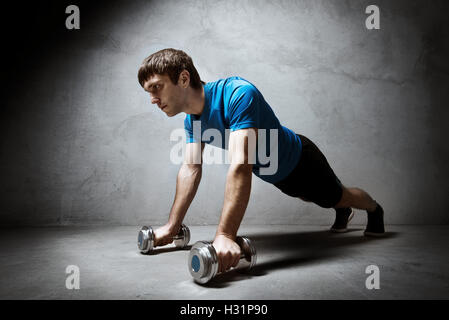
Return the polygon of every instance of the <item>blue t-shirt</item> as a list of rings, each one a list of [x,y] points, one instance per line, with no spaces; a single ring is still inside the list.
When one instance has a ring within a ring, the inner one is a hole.
[[[259,129],[258,141],[256,149],[256,161],[253,165],[253,174],[270,183],[276,183],[287,177],[299,161],[302,149],[301,139],[291,130],[281,125],[278,119],[271,108],[257,88],[248,81],[240,77],[235,76],[204,84],[205,102],[204,109],[200,116],[187,113],[184,123],[187,143],[200,141],[224,149],[228,149],[229,133],[235,130],[254,127]],[[220,135],[214,135],[214,129],[219,131]],[[220,141],[213,138],[221,136]],[[276,136],[277,131],[277,142],[273,140]],[[266,137],[261,136],[263,130]],[[201,125],[201,134],[198,129]],[[206,129],[212,129],[205,133]],[[275,155],[277,150],[277,159]],[[277,165],[273,162],[277,161]]]

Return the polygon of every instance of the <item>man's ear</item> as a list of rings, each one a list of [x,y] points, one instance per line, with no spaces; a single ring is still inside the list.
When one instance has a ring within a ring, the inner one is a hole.
[[[186,88],[189,86],[190,82],[190,76],[189,72],[185,69],[180,73],[178,83],[181,87]]]

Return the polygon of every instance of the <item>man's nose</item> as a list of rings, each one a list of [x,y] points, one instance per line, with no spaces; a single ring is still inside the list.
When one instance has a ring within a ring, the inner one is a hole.
[[[152,104],[156,104],[160,103],[160,99],[155,97],[151,97],[151,102]]]

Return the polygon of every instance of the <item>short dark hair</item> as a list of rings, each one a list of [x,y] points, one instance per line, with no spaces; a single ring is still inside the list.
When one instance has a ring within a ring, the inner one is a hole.
[[[167,48],[159,51],[152,54],[143,61],[138,71],[138,79],[141,86],[143,87],[145,82],[146,81],[155,74],[162,75],[168,75],[174,85],[177,85],[180,73],[184,70],[188,71],[190,75],[190,86],[194,89],[199,89],[206,82],[202,81],[196,69],[190,56],[185,53],[184,51],[171,48]]]

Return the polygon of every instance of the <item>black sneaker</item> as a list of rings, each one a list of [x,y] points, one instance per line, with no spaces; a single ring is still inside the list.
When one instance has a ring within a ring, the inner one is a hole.
[[[349,207],[350,208],[342,208],[336,209],[336,216],[335,221],[330,230],[331,232],[340,233],[346,232],[348,231],[347,226],[350,220],[353,218],[354,214],[353,209]]]
[[[373,236],[377,237],[382,236],[385,234],[383,217],[384,217],[384,212],[382,207],[378,204],[375,210],[376,211],[370,212],[367,211],[368,215],[368,221],[366,229],[364,233],[365,236]]]

